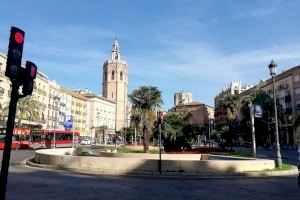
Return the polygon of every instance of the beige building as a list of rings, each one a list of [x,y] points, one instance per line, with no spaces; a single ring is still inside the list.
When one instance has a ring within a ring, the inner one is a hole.
[[[279,123],[279,129],[281,142],[289,144],[296,144],[300,145],[300,127],[294,127],[294,121],[300,117],[300,65],[292,68],[277,75],[275,79],[275,88],[277,103],[281,105],[284,117],[283,121]],[[273,97],[272,79],[265,80],[267,81],[262,81],[255,87],[244,92],[240,94],[240,97],[243,98],[251,93],[254,89],[262,90],[272,97]]]
[[[61,88],[61,92],[66,94],[72,97],[71,104],[71,114],[73,117],[73,130],[79,131],[81,136],[89,136],[89,130],[88,130],[86,117],[88,113],[87,112],[87,105],[88,101],[81,93],[80,95],[80,91],[76,92],[72,91],[67,89]]]
[[[88,110],[90,135],[93,138],[104,138],[105,143],[108,139],[109,135],[115,133],[115,118],[116,104],[115,102],[89,92],[82,93],[82,95],[88,100],[89,106]],[[103,131],[100,131],[100,129],[104,130],[105,134],[103,137]]]
[[[3,105],[7,102],[9,101],[10,93],[11,81],[5,76],[6,66],[6,62],[7,58],[5,54],[0,53],[0,107],[2,110]]]
[[[128,117],[127,109],[128,99],[128,68],[127,64],[121,57],[120,52],[120,48],[117,40],[115,40],[112,50],[111,58],[105,61],[103,67],[103,97],[109,100],[116,102],[116,115],[115,126],[117,131],[126,126],[127,121]]]
[[[40,113],[40,121],[36,122],[30,122],[33,123],[37,123],[42,125],[44,127],[42,128],[47,128],[48,122],[48,117],[49,111],[48,113],[49,105],[49,91],[50,87],[49,86],[49,82],[48,77],[44,74],[40,72],[38,72],[36,78],[34,82],[32,97],[34,99],[39,102],[41,106]]]
[[[193,102],[193,98],[192,93],[188,92],[178,92],[180,93],[175,93],[174,98],[174,106],[180,105],[183,104],[187,104]]]
[[[200,127],[205,127],[208,131],[208,126],[214,119],[214,108],[210,106],[196,102],[192,102],[187,104],[177,105],[175,108],[175,110],[180,109],[185,109],[189,112],[190,112],[192,116],[192,121],[190,122],[194,125],[198,125]]]

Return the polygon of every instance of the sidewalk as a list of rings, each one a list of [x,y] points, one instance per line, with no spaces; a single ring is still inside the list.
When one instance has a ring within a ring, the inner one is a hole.
[[[281,148],[281,155],[282,159],[285,163],[297,166],[298,164],[298,157],[299,159],[298,151],[296,150],[282,150]],[[270,150],[269,151],[264,149],[264,147],[257,147],[257,153],[256,151],[257,158],[263,158],[274,159],[276,154],[276,150],[274,148]],[[252,152],[252,148],[238,147],[233,147],[234,150],[246,152],[250,153]]]

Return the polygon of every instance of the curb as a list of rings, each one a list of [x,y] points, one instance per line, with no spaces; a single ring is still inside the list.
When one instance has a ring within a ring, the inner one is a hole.
[[[57,170],[71,172],[88,175],[99,176],[107,175],[110,176],[126,176],[158,178],[176,178],[199,179],[222,179],[245,178],[268,178],[277,177],[296,176],[299,172],[295,165],[293,170],[279,171],[273,171],[239,172],[234,173],[230,172],[228,173],[218,172],[196,173],[172,172],[164,172],[161,174],[158,172],[153,172],[137,171],[125,174],[120,172],[114,171],[108,171],[110,172],[104,170],[100,171],[89,171],[89,169],[81,169],[81,170],[73,168],[65,168],[61,166],[55,166],[35,163],[31,161],[34,157],[26,160],[26,165],[31,167],[47,169],[52,170]]]

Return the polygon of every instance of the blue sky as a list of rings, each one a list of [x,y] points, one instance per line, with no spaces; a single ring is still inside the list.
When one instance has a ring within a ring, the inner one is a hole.
[[[2,0],[0,10],[0,51],[6,54],[10,27],[16,26],[26,31],[23,61],[30,60],[36,63],[40,71],[48,75],[50,79],[55,80],[63,86],[71,89],[88,88],[95,93],[100,93],[102,89],[102,64],[110,55],[114,38],[118,37],[122,57],[129,63],[129,92],[143,85],[150,85],[157,86],[163,93],[164,109],[172,107],[174,93],[182,91],[193,92],[194,100],[213,106],[213,97],[232,80],[239,80],[246,84],[254,84],[260,80],[269,78],[268,64],[273,57],[278,63],[278,72],[300,64],[300,38],[299,13],[300,2],[296,0],[254,0],[250,1],[228,0],[144,0],[112,0],[108,1],[88,0],[70,0],[66,1],[56,0],[41,1],[33,0],[20,1]]]

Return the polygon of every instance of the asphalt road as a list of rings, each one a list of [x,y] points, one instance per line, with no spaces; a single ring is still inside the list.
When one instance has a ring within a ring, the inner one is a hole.
[[[36,168],[20,165],[18,163],[26,158],[34,155],[34,151],[12,150],[12,163],[8,179],[6,198],[8,200],[32,200],[46,200],[73,200],[80,199],[85,200],[89,199],[120,200],[148,200],[152,199],[157,200],[165,199],[180,200],[194,200],[203,199],[207,200],[211,199],[224,200],[228,199],[257,200],[261,199],[266,200],[270,199],[275,200],[296,200],[300,200],[300,189],[297,184],[297,177],[251,178],[215,179],[190,179],[168,178],[127,177],[117,176],[101,176],[85,175],[62,171],[55,171]]]
[[[36,151],[33,150],[12,150],[11,153],[10,164],[15,165],[17,165],[21,163],[21,162],[27,158],[29,158],[34,156],[34,152]],[[1,160],[0,166],[2,162],[3,150],[0,150],[0,162]]]
[[[228,179],[193,179],[159,178],[132,177],[110,176],[96,176],[77,174],[61,171],[52,171],[27,167],[17,166],[13,166],[9,178],[7,192],[7,200],[29,199],[44,200],[70,200],[79,199],[83,200],[92,199],[117,200],[151,200],[149,199],[158,200],[164,199],[181,200],[215,199],[220,200],[230,199],[249,200],[269,199],[276,200],[300,200],[300,189],[297,184],[297,177],[266,178]]]

